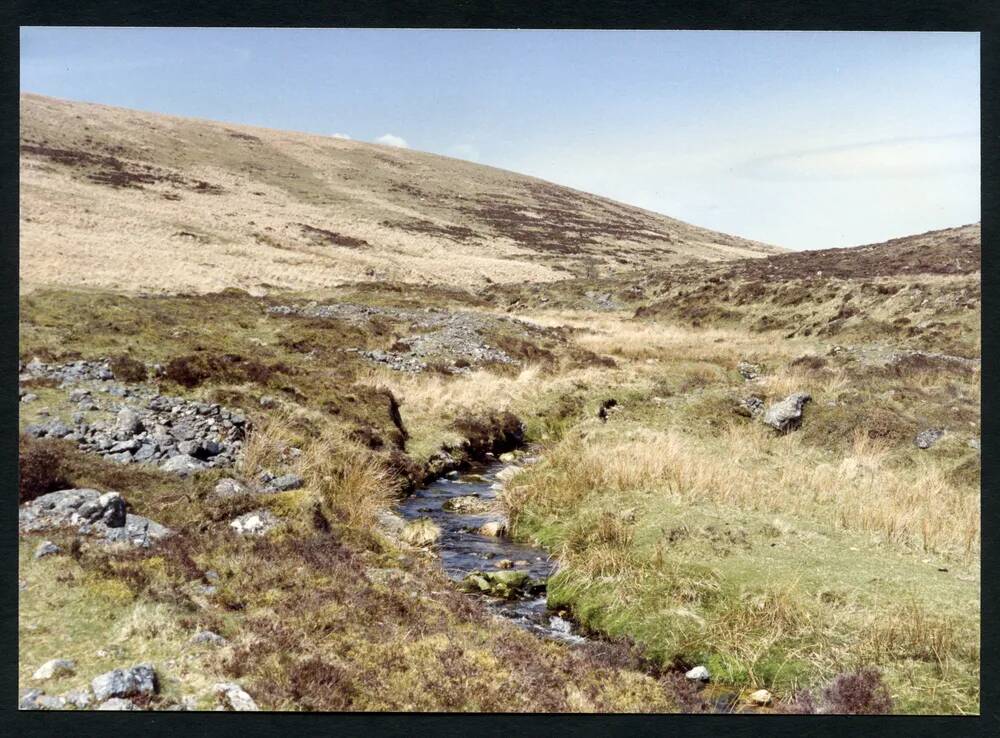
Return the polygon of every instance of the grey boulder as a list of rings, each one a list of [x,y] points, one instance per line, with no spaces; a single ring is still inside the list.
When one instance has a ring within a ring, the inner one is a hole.
[[[130,697],[138,695],[152,695],[158,691],[157,675],[155,670],[151,664],[140,664],[127,669],[119,668],[96,677],[92,680],[91,685],[96,701],[103,702],[113,697]]]
[[[808,393],[793,393],[780,402],[772,404],[764,414],[763,422],[781,432],[786,433],[799,428],[802,422],[804,405],[812,399]]]
[[[205,463],[187,454],[180,454],[172,457],[160,465],[160,469],[167,472],[175,473],[181,476],[186,476],[193,473],[208,468]]]
[[[935,428],[931,428],[918,433],[915,439],[915,445],[921,449],[927,449],[934,445],[944,434],[943,430]]]
[[[41,681],[64,676],[69,676],[75,674],[75,661],[67,659],[53,659],[48,661],[38,668],[32,676],[32,680]]]

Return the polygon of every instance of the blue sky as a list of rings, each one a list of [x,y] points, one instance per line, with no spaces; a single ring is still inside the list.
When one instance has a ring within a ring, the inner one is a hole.
[[[522,172],[640,206],[704,226],[797,249],[860,244],[979,220],[979,36],[973,33],[657,32],[24,28],[21,33],[21,90],[48,95],[173,114],[394,143]]]

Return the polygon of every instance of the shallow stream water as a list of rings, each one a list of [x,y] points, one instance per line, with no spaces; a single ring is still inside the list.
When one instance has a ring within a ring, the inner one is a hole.
[[[505,536],[490,537],[477,532],[488,521],[506,521],[495,500],[502,486],[496,475],[511,465],[499,461],[477,465],[453,477],[443,477],[423,488],[399,504],[398,509],[404,519],[430,518],[441,528],[442,534],[436,547],[443,569],[452,580],[460,581],[473,571],[503,571],[498,562],[505,561],[512,563],[511,570],[527,572],[533,580],[544,581],[554,572],[555,563],[544,550],[518,543]],[[585,639],[574,631],[573,624],[548,609],[545,596],[526,596],[511,600],[488,597],[482,597],[489,608],[519,625],[539,635],[573,643],[581,642]],[[444,510],[443,505],[451,498],[471,496],[494,503],[495,511],[474,514]]]
[[[496,537],[483,535],[477,531],[489,521],[507,521],[496,498],[504,485],[496,476],[512,464],[496,461],[475,465],[460,473],[438,479],[407,498],[398,505],[399,514],[408,521],[428,517],[441,528],[441,536],[436,547],[443,569],[452,580],[459,582],[474,571],[502,571],[499,562],[506,560],[512,563],[511,571],[527,571],[533,580],[545,581],[556,570],[556,563],[545,550],[515,542],[505,535]],[[511,600],[470,594],[481,599],[489,609],[539,636],[574,644],[585,643],[588,639],[577,632],[574,624],[548,608],[545,595],[526,596]],[[713,712],[726,713],[734,711],[737,694],[729,689],[708,685],[702,694]],[[490,512],[472,514],[447,510],[443,507],[448,500],[463,496],[473,496],[492,503]]]

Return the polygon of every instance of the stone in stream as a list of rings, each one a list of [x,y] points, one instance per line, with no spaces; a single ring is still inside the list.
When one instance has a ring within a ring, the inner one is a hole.
[[[489,521],[479,528],[477,532],[481,535],[489,537],[500,537],[506,534],[507,528],[506,522],[500,521]]]
[[[464,495],[451,498],[445,501],[442,506],[443,510],[451,512],[467,514],[477,514],[486,512],[491,508],[491,503],[487,500],[482,499],[475,495]]]
[[[495,478],[500,482],[504,482],[508,481],[515,476],[521,471],[521,467],[512,465],[504,468],[495,474]]]
[[[409,523],[404,527],[400,536],[402,541],[413,546],[428,546],[436,542],[441,537],[441,529],[429,517],[422,517]]]
[[[536,593],[544,588],[544,584],[531,579],[529,572],[509,570],[487,572],[478,570],[469,573],[463,581],[463,587],[466,591],[483,593],[490,596],[508,599],[514,599],[522,595]]]

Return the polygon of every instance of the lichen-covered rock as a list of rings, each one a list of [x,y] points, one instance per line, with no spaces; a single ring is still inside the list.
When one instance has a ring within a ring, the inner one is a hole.
[[[92,680],[91,685],[95,698],[98,702],[103,702],[113,697],[130,697],[138,695],[151,695],[156,693],[158,689],[157,673],[151,664],[140,664],[129,668],[119,668],[96,677]]]
[[[225,638],[211,631],[199,631],[190,639],[190,643],[196,645],[225,646],[228,642]]]
[[[782,433],[786,433],[796,429],[801,425],[803,416],[803,407],[812,399],[808,393],[794,393],[779,402],[773,404],[769,407],[764,415],[763,422]]]
[[[475,592],[506,599],[512,599],[544,589],[544,584],[531,579],[529,572],[514,570],[486,571],[475,571],[468,574],[463,581],[463,587],[466,591]]]
[[[82,488],[57,491],[43,495],[19,507],[19,531],[23,533],[66,527],[76,528],[77,533],[99,539],[106,543],[127,543],[132,545],[146,547],[170,534],[169,529],[144,517],[127,513],[127,503],[117,492],[102,493],[95,489]]]
[[[485,500],[475,495],[464,495],[447,499],[442,505],[442,509],[451,512],[462,514],[481,514],[491,510],[492,504],[489,500]]]
[[[268,510],[264,509],[260,509],[243,514],[230,522],[230,526],[240,535],[255,536],[260,536],[265,534],[276,527],[281,521]]]
[[[93,696],[88,688],[72,689],[62,695],[62,699],[68,704],[79,709],[87,709],[93,702]]]
[[[233,711],[259,711],[259,708],[252,698],[240,685],[233,683],[216,683],[213,688],[223,707]]]
[[[304,483],[303,477],[294,474],[287,474],[271,479],[267,486],[273,489],[280,491],[285,491],[298,489],[302,487]]]
[[[213,493],[214,496],[221,499],[232,497],[237,497],[245,495],[249,493],[249,489],[242,483],[236,479],[232,478],[223,478],[218,481],[214,488]]]
[[[68,659],[53,659],[44,663],[36,670],[32,676],[32,680],[41,681],[51,679],[63,676],[69,676],[75,674],[75,661]]]
[[[931,428],[918,433],[915,439],[915,445],[921,449],[927,449],[934,445],[944,434],[943,429]]]
[[[103,702],[97,707],[97,710],[104,711],[136,711],[140,709],[130,700],[118,697],[114,697]]]
[[[685,677],[689,680],[701,682],[706,682],[710,680],[710,672],[704,665],[698,665],[686,672]]]
[[[179,454],[168,459],[160,465],[160,469],[164,471],[177,474],[184,477],[207,468],[207,463],[186,454]]]
[[[478,534],[489,537],[499,537],[505,535],[507,530],[507,525],[505,521],[498,520],[488,521],[478,529]]]
[[[415,546],[429,546],[436,542],[441,536],[441,529],[430,518],[422,517],[412,521],[405,526],[400,536],[401,540],[410,545]]]
[[[39,559],[44,557],[61,553],[62,549],[51,541],[43,541],[36,549],[34,556],[35,559]]]

